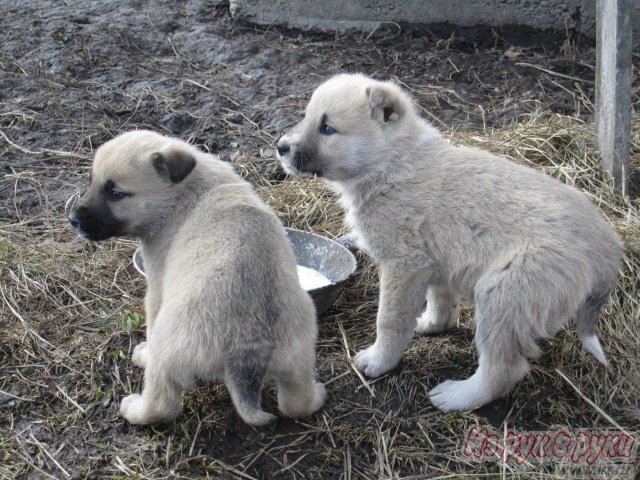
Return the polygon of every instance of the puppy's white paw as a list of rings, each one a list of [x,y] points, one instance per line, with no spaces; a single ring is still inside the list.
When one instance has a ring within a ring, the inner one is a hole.
[[[399,361],[399,357],[392,356],[385,352],[380,352],[375,344],[359,352],[354,359],[355,367],[362,373],[369,377],[377,377],[385,373],[395,367]]]
[[[264,426],[273,423],[277,422],[277,417],[274,415],[264,411],[258,410],[241,416],[246,423],[253,426],[258,427]]]
[[[314,399],[310,408],[310,414],[314,413],[321,408],[324,403],[326,399],[327,395],[326,389],[323,383],[317,382],[314,385]]]
[[[429,315],[425,312],[422,316],[418,317],[417,322],[416,328],[414,329],[414,333],[427,335],[436,334],[440,333],[450,328],[446,322],[437,323],[435,318],[433,315]]]
[[[443,411],[453,411],[472,410],[479,407],[492,400],[491,395],[483,387],[479,386],[473,377],[468,379],[456,381],[448,380],[441,383],[428,392],[428,396],[435,407]]]
[[[148,349],[146,340],[137,345],[134,349],[132,356],[132,363],[136,366],[143,369],[147,366],[148,355],[147,351]]]
[[[140,394],[133,394],[126,397],[121,401],[120,410],[121,415],[131,424],[142,425],[152,423],[152,421],[149,417],[146,403]]]

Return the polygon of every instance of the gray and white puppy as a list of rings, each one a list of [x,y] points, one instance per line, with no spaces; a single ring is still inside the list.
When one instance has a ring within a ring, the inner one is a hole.
[[[145,300],[147,340],[136,347],[133,354],[133,363],[146,370],[142,395],[130,395],[122,400],[120,412],[130,423],[145,424],[171,420],[181,412],[181,392],[191,387],[196,379],[223,379],[240,416],[249,424],[262,425],[276,418],[261,409],[261,389],[266,376],[277,381],[279,410],[288,417],[308,416],[321,407],[326,397],[324,386],[315,381],[315,344],[317,333],[315,310],[312,300],[299,284],[295,258],[279,219],[258,197],[247,182],[234,173],[232,167],[182,141],[147,131],[133,131],[116,137],[98,149],[93,163],[91,185],[69,216],[70,223],[83,238],[95,241],[123,235],[140,237],[149,288]]]
[[[530,370],[528,359],[539,355],[538,339],[553,336],[569,318],[576,317],[579,336],[586,348],[604,365],[607,361],[594,330],[600,312],[616,283],[622,248],[609,225],[584,194],[548,176],[477,148],[452,146],[418,114],[412,99],[396,85],[357,75],[338,75],[319,86],[310,99],[304,119],[278,141],[278,157],[286,170],[295,174],[324,176],[340,195],[347,219],[362,246],[380,263],[381,287],[375,344],[357,354],[355,365],[368,376],[377,377],[396,366],[414,333],[437,333],[455,325],[460,296],[474,303],[479,367],[469,379],[442,382],[428,393],[433,404],[444,411],[473,409],[507,393]],[[417,319],[424,304],[426,292],[427,310]]]

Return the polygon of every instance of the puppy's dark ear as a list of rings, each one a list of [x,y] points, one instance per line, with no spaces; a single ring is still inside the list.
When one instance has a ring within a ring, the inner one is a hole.
[[[368,98],[373,118],[378,119],[381,123],[385,123],[397,121],[405,112],[404,101],[393,88],[386,85],[374,85],[366,88],[366,94]]]
[[[179,183],[186,178],[196,165],[196,160],[190,153],[178,150],[172,150],[165,152],[154,152],[151,156],[151,161],[155,169],[159,175],[170,180],[173,183]]]

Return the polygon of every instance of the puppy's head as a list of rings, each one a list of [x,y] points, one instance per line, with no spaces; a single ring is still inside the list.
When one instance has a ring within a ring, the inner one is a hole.
[[[294,127],[279,140],[277,147],[278,158],[287,172],[307,176],[319,175],[333,181],[347,181],[366,173],[373,168],[380,168],[387,159],[392,159],[399,149],[405,147],[406,140],[413,132],[412,126],[418,119],[412,99],[394,83],[377,81],[360,74],[341,74],[330,79],[316,89],[307,105],[304,119]]]
[[[98,241],[117,236],[131,235],[141,237],[146,235],[162,220],[177,201],[184,183],[196,165],[196,161],[189,149],[177,141],[149,131],[136,131],[123,134],[107,142],[97,150],[92,168],[90,187],[69,214],[69,221],[79,235],[89,240]]]

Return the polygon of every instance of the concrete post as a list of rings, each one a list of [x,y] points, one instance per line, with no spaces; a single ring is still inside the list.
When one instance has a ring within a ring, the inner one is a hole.
[[[601,156],[603,168],[616,193],[623,195],[628,195],[629,171],[629,149],[631,110],[632,46],[631,15],[634,0],[597,0],[596,77],[596,144]]]

